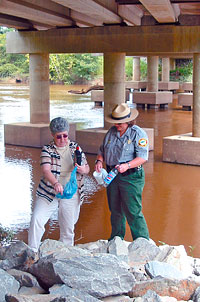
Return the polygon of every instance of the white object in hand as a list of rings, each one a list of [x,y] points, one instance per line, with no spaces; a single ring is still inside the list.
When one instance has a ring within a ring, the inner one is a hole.
[[[102,168],[101,171],[101,172],[94,171],[93,174],[93,175],[96,180],[98,184],[103,185],[104,183],[104,179],[106,178],[107,174],[108,174],[106,170]]]

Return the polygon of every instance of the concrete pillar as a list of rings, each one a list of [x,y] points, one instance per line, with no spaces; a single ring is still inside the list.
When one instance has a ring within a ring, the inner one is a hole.
[[[133,81],[140,81],[140,57],[133,57]]]
[[[193,121],[192,136],[196,137],[200,137],[200,55],[199,53],[193,55]]]
[[[162,81],[165,82],[169,82],[170,78],[170,59],[166,57],[167,58],[162,58]]]
[[[170,58],[170,70],[175,70],[176,68],[176,59],[172,58]]]
[[[30,122],[34,124],[45,123],[49,123],[50,119],[50,112],[49,89],[49,54],[29,54],[29,62],[30,84]]]
[[[104,116],[111,113],[114,106],[123,102],[125,102],[125,53],[105,53],[104,56]],[[110,124],[108,123],[104,120],[104,128],[110,128]]]
[[[147,59],[147,91],[150,92],[157,92],[158,90],[158,56],[148,56]]]

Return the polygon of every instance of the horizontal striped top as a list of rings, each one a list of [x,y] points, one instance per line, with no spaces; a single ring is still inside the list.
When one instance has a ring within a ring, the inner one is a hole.
[[[51,165],[51,171],[57,180],[59,181],[60,174],[61,170],[61,161],[59,153],[58,153],[56,145],[52,141],[50,144],[43,146],[41,153],[40,160],[40,165],[49,164]],[[42,176],[38,188],[37,187],[36,195],[43,198],[48,202],[52,202],[55,197],[57,193],[55,192],[54,188],[50,182]],[[79,149],[82,153],[82,165],[87,164],[87,160],[85,154],[83,153],[81,148],[76,142],[70,141],[69,146],[73,161],[74,161],[75,157],[75,151],[78,146],[80,148]],[[81,203],[83,202],[84,198],[84,175],[82,175],[77,172],[77,176],[78,190],[80,197]]]

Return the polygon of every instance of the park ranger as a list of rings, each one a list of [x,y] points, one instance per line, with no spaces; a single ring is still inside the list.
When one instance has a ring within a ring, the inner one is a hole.
[[[135,124],[135,120],[139,113],[136,109],[131,109],[126,103],[122,103],[119,105],[115,106],[111,114],[104,119],[108,122],[114,124],[107,133],[99,150],[95,164],[95,171],[100,172],[103,166],[103,162],[105,161],[108,172],[116,166],[118,173],[114,180],[107,186],[107,193],[109,208],[111,212],[111,221],[112,231],[109,240],[110,240],[117,236],[124,238],[126,229],[126,218],[130,228],[133,240],[139,237],[149,239],[149,234],[146,222],[142,212],[142,196],[145,180],[144,170],[142,166],[148,159],[149,143],[147,135],[145,131]]]

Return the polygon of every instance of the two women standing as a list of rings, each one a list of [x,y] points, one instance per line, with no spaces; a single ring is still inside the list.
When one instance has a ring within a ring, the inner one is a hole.
[[[142,166],[148,159],[148,148],[149,144],[147,135],[144,130],[134,124],[138,114],[138,110],[129,108],[126,103],[122,103],[114,108],[110,116],[105,117],[109,123],[114,124],[107,133],[99,150],[95,164],[95,170],[100,173],[104,161],[108,172],[115,167],[119,172],[107,188],[108,203],[111,214],[111,221],[112,231],[109,240],[117,236],[124,238],[126,229],[126,219],[130,227],[133,240],[139,237],[143,237],[149,240],[149,234],[146,222],[142,212],[142,194],[145,182],[144,170]],[[74,245],[74,227],[79,217],[80,209],[84,194],[84,175],[89,173],[89,167],[87,163],[86,156],[76,142],[71,142],[68,137],[69,129],[69,125],[66,119],[59,117],[52,120],[50,124],[50,129],[53,139],[51,143],[43,147],[41,154],[41,165],[42,177],[37,190],[37,198],[31,221],[28,240],[28,244],[33,250],[37,252],[43,235],[45,230],[45,225],[54,211],[58,210],[58,218],[60,229],[60,240],[68,245]],[[77,175],[78,189],[71,199],[61,199],[57,197],[58,193],[63,194],[63,188],[70,178],[74,166],[77,166]],[[82,162],[80,166],[75,162],[75,152],[78,147],[82,153]]]

